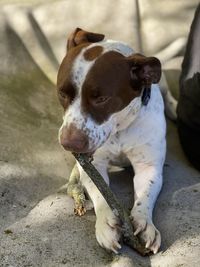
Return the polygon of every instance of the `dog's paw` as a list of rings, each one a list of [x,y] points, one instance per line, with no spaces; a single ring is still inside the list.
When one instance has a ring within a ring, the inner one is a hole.
[[[97,215],[96,226],[95,225],[96,231],[96,236],[98,243],[104,248],[112,251],[118,254],[118,250],[121,249],[120,241],[121,233],[121,229],[119,220],[113,213],[109,207],[104,207],[97,211]]]
[[[133,224],[134,230],[134,235],[139,235],[139,237],[144,244],[145,242],[145,247],[147,248],[155,254],[157,253],[160,247],[161,243],[161,237],[160,233],[156,228],[152,222],[152,220],[146,216],[141,214],[135,213],[132,211],[131,216]]]

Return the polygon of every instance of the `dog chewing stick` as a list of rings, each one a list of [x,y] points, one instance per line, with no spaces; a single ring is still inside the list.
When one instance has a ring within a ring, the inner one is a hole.
[[[133,248],[137,251],[143,256],[149,253],[150,251],[149,249],[145,248],[145,246],[140,242],[138,237],[133,235],[133,227],[128,215],[108,186],[101,175],[91,163],[89,159],[86,155],[75,153],[73,153],[73,154],[81,166],[91,179],[97,187],[98,189],[101,193],[111,209],[116,216],[120,219],[122,223],[122,227],[123,241],[128,245]]]

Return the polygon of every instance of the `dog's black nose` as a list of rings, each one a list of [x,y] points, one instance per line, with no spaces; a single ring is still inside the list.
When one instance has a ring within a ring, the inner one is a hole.
[[[81,153],[86,153],[88,149],[88,145],[89,145],[88,139],[84,132],[78,129],[73,125],[68,126],[70,127],[63,127],[61,131],[60,138],[60,142],[63,147],[67,150],[74,152]]]

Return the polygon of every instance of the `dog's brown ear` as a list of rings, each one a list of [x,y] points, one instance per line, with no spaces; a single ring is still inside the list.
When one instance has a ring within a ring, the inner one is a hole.
[[[103,40],[105,36],[102,34],[94,33],[85,31],[79,28],[76,28],[70,35],[67,42],[67,51],[68,51],[72,48],[83,43],[88,43],[86,42],[93,43],[98,42]]]
[[[158,83],[161,77],[161,64],[159,60],[157,58],[153,57],[146,57],[140,54],[135,54],[127,58],[130,68],[131,84],[134,89],[139,89],[142,87],[150,88],[151,84],[156,83]]]

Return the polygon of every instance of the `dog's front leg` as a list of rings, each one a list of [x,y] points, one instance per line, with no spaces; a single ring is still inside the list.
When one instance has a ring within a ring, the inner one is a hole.
[[[133,225],[135,230],[134,234],[140,236],[145,243],[147,248],[148,248],[155,254],[158,250],[161,244],[161,236],[159,231],[157,230],[152,221],[152,214],[155,202],[161,189],[162,185],[162,163],[155,162],[143,160],[143,161],[139,160],[137,163],[137,160],[132,158],[131,162],[134,168],[135,173],[134,180],[134,205],[131,211],[131,216],[133,221]]]
[[[87,191],[93,203],[96,215],[96,223],[95,227],[96,231],[96,237],[99,244],[103,247],[116,253],[118,252],[116,251],[122,247],[119,242],[121,233],[120,232],[120,226],[119,219],[115,216],[105,200],[100,192],[92,181],[79,165],[80,176],[81,182]],[[98,164],[94,162],[93,163],[96,168],[100,173],[106,182],[109,185],[109,178],[107,172],[107,166],[104,164]]]

